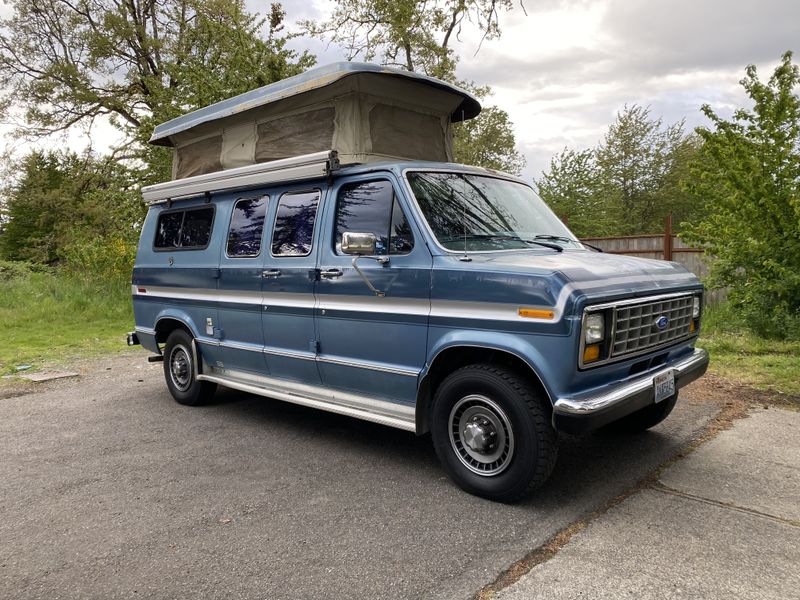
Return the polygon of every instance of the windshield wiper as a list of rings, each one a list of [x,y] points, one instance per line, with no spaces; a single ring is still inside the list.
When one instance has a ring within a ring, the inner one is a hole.
[[[563,247],[557,244],[540,241],[536,239],[525,239],[515,235],[501,234],[488,234],[482,235],[474,234],[475,237],[522,242],[528,244],[534,244],[555,250],[559,252],[563,252]],[[536,238],[541,237],[537,235]]]
[[[534,239],[543,239],[557,241],[561,241],[573,243],[577,241],[563,236],[554,235],[550,234],[539,234],[535,236],[534,235]],[[580,241],[581,244],[590,248],[598,252],[604,252],[601,248],[583,241]]]
[[[534,244],[545,247],[550,248],[559,252],[563,252],[564,248],[558,244],[545,242],[534,239],[525,239],[517,238],[521,241],[530,244]],[[541,237],[539,236],[535,236],[536,238]]]
[[[560,236],[551,234],[538,234],[534,236],[534,239],[543,239],[548,240],[570,242],[574,242],[575,240],[564,236]]]
[[[450,236],[441,240],[445,242],[467,239],[482,239],[502,241],[516,241],[528,244],[534,244],[552,249],[562,253],[564,248],[557,244],[549,243],[532,239],[524,239],[516,235],[500,234],[476,234],[472,233],[460,236]]]

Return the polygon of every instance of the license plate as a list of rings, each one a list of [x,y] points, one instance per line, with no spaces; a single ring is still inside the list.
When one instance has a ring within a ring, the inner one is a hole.
[[[662,401],[674,395],[675,393],[675,384],[673,371],[669,371],[654,377],[654,383],[655,403]]]

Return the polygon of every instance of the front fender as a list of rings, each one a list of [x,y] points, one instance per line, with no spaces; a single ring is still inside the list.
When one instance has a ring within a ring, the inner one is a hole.
[[[494,332],[488,335],[485,331],[481,332],[466,330],[457,330],[449,332],[437,339],[429,349],[426,365],[421,374],[420,381],[424,379],[439,354],[450,348],[457,347],[465,347],[482,348],[504,352],[513,355],[524,362],[536,376],[542,385],[552,405],[555,397],[553,390],[547,381],[546,370],[547,361],[539,350],[524,338],[518,335],[508,333]]]

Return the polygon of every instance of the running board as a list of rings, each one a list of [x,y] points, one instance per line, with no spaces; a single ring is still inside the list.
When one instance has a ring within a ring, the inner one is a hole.
[[[246,373],[232,372],[226,371],[226,375],[200,373],[196,374],[196,380],[212,382],[241,391],[360,419],[416,433],[415,409],[409,406],[346,393],[334,392],[325,388],[295,383]]]

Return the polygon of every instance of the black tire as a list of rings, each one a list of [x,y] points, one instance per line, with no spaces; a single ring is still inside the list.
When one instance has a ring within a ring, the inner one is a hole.
[[[645,431],[659,424],[669,416],[676,404],[678,397],[677,392],[675,395],[656,404],[650,405],[626,416],[610,424],[609,428],[616,432],[627,433],[637,433]]]
[[[193,362],[192,343],[192,336],[182,329],[178,329],[169,334],[165,345],[163,366],[167,386],[174,399],[180,404],[194,406],[201,404],[213,397],[216,390],[216,383],[196,380]]]
[[[499,502],[515,502],[524,498],[547,480],[555,465],[557,454],[557,435],[551,424],[551,411],[548,402],[539,395],[525,379],[504,368],[478,364],[464,367],[450,374],[439,386],[435,392],[431,416],[431,434],[436,453],[445,471],[456,484],[469,493]]]

